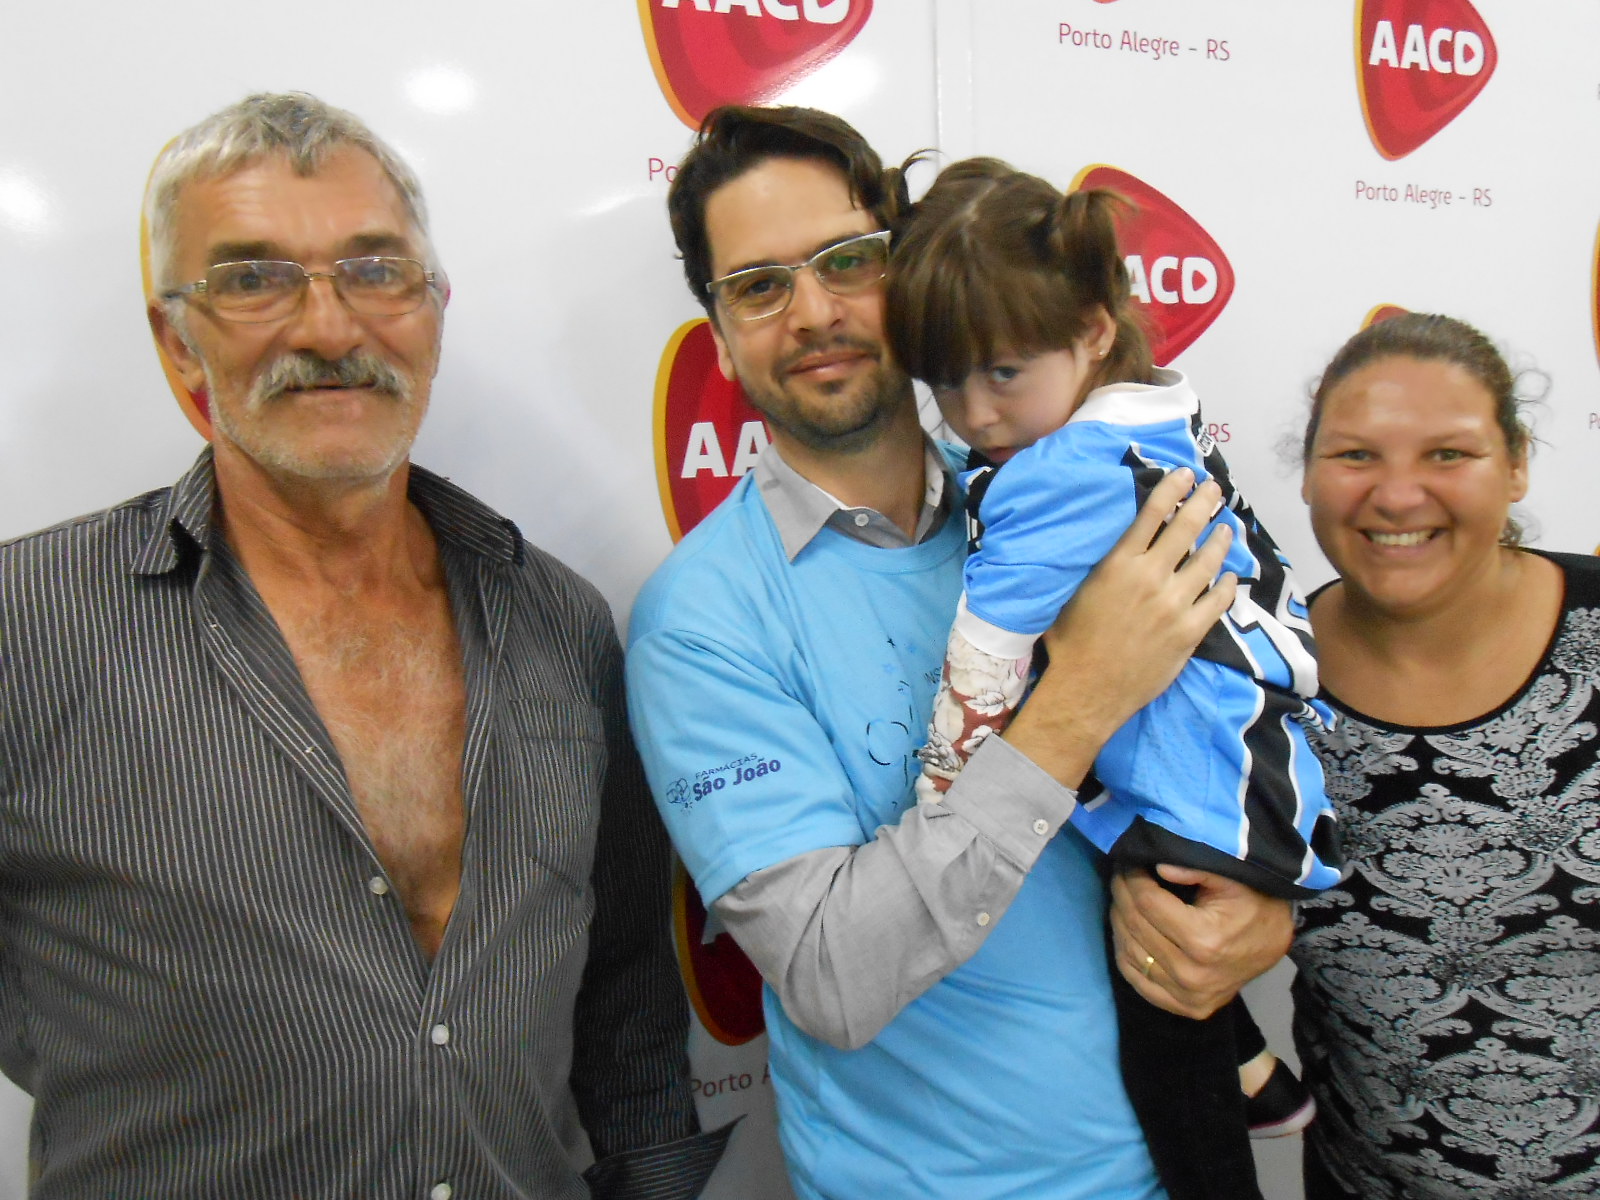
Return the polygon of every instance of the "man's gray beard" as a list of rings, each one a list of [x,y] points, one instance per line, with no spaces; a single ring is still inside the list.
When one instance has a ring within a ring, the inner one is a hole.
[[[388,395],[401,408],[413,402],[411,381],[382,358],[359,350],[333,361],[303,351],[278,357],[253,384],[244,400],[244,415],[257,418],[291,390],[324,386],[368,388]],[[412,444],[408,438],[384,463],[353,469],[347,464],[329,464],[305,461],[289,447],[269,437],[258,442],[254,435],[260,426],[242,427],[233,421],[231,413],[215,402],[217,383],[209,364],[202,361],[210,402],[210,419],[217,430],[255,462],[272,472],[311,480],[356,482],[372,479],[387,479],[407,459]]]

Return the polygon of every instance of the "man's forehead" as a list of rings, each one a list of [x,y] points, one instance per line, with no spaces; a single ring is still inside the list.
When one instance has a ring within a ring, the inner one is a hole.
[[[219,173],[191,180],[180,189],[175,203],[175,226],[180,242],[191,245],[273,243],[320,238],[380,238],[408,242],[422,240],[400,191],[375,157],[359,147],[345,147],[329,153],[310,171],[300,171],[287,155],[273,154],[253,158]]]
[[[706,202],[706,226],[713,276],[763,263],[793,263],[840,239],[879,228],[879,221],[855,203],[845,173],[831,163],[813,159],[775,158],[764,160],[712,192]]]

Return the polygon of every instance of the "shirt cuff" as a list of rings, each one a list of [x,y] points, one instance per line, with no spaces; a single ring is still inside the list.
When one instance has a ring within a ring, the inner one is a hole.
[[[614,1154],[594,1164],[583,1174],[593,1200],[693,1200],[701,1194],[722,1155],[737,1120],[719,1129],[670,1142]]]
[[[973,825],[1011,861],[1027,869],[1077,806],[1077,790],[1065,787],[1001,737],[987,737],[960,772],[941,804]]]

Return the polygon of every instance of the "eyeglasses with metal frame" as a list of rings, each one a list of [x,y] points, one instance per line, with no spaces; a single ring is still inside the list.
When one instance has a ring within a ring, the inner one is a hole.
[[[791,265],[764,265],[737,271],[706,283],[706,290],[727,314],[741,321],[754,321],[777,315],[787,308],[794,294],[796,273],[809,267],[821,285],[835,295],[845,296],[859,293],[883,280],[889,259],[890,232],[885,230],[845,239],[823,249],[804,262]]]
[[[218,317],[236,323],[264,323],[286,318],[298,310],[313,279],[327,278],[344,304],[354,313],[369,316],[402,316],[419,309],[429,287],[439,287],[435,272],[427,270],[422,262],[408,257],[369,256],[337,260],[329,272],[313,272],[294,262],[257,260],[219,263],[209,267],[204,278],[160,293],[161,300],[201,298]]]

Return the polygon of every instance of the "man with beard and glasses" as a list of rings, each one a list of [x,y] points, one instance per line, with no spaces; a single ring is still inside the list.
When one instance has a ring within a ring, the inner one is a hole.
[[[0,1067],[34,1097],[31,1195],[219,1198],[694,1197],[715,1163],[724,1136],[699,1134],[685,1062],[686,1012],[668,932],[669,854],[625,726],[620,649],[600,595],[467,493],[407,462],[437,367],[447,286],[428,239],[423,200],[410,170],[356,118],[304,94],[251,96],[180,135],[159,157],[147,200],[154,283],[148,318],[161,345],[211,421],[210,445],[177,484],[0,547]]]
[[[630,621],[629,709],[658,804],[705,901],[762,972],[783,1152],[799,1199],[913,1196],[974,1200],[1126,1200],[1163,1196],[1121,1081],[1105,944],[1106,892],[1088,843],[1064,821],[1104,740],[1168,684],[1233,597],[1231,576],[1215,586],[1227,533],[1193,546],[1220,494],[1207,482],[1152,541],[1194,477],[1173,471],[1046,637],[1050,658],[1029,702],[1003,734],[986,740],[941,802],[916,803],[913,787],[968,544],[953,456],[923,433],[910,383],[886,349],[883,287],[891,230],[908,202],[904,183],[847,123],[815,109],[728,107],[711,112],[669,190],[669,213],[691,292],[706,308],[722,368],[766,418],[772,443],[719,508],[687,535],[642,591]],[[1118,967],[1142,996],[1182,1016],[1207,1016],[1284,953],[1291,929],[1287,905],[1205,872],[1162,868],[1170,880],[1196,886],[1192,908],[1145,876],[1114,881],[1112,923]]]

